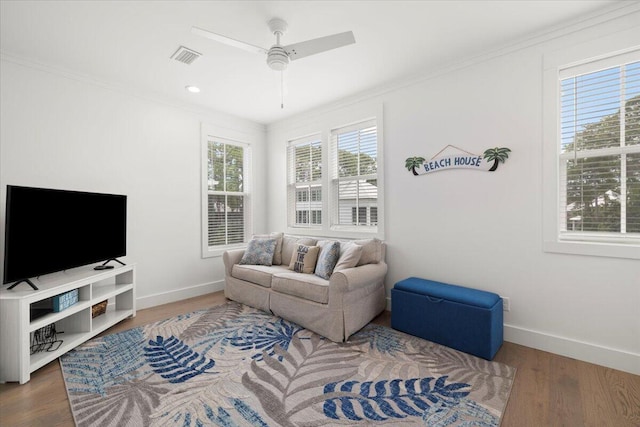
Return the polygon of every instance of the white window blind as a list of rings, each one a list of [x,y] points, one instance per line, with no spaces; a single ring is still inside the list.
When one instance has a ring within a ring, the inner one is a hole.
[[[287,151],[288,173],[288,191],[289,225],[293,227],[316,227],[322,225],[322,145],[319,136],[290,140]]]
[[[377,221],[378,185],[378,152],[377,129],[375,119],[350,126],[336,129],[331,132],[332,162],[332,183],[333,199],[332,226],[344,226],[375,229]],[[376,209],[372,219],[371,209]]]
[[[616,62],[616,56],[560,70],[560,95],[559,206],[559,230],[561,239],[591,241],[636,241],[640,236],[640,55],[637,51],[634,58],[626,54]]]
[[[207,239],[209,248],[244,243],[246,234],[245,230],[248,222],[247,197],[245,181],[247,170],[246,166],[247,146],[222,140],[208,140],[207,167],[207,188],[208,216]]]

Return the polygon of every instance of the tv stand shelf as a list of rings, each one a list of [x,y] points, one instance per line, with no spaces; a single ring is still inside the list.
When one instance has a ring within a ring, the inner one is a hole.
[[[10,290],[4,287],[0,290],[0,382],[19,382],[23,384],[29,381],[31,373],[124,319],[135,316],[135,265],[118,266],[113,269],[95,271],[91,265],[48,275],[33,281],[40,290],[34,291],[23,283]],[[31,321],[30,314],[32,306],[53,297],[77,289],[78,291],[78,302],[64,310],[46,314]],[[34,331],[54,323],[61,345],[54,351],[44,351],[30,354],[31,339]],[[106,300],[110,301],[105,313],[92,318],[92,306]]]

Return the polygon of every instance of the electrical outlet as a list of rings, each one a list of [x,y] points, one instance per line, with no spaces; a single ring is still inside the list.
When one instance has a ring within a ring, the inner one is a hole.
[[[509,312],[510,310],[510,298],[508,297],[501,297],[503,301],[503,311],[505,312]]]

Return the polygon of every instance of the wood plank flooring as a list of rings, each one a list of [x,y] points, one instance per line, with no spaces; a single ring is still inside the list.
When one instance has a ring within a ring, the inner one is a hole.
[[[503,427],[591,426],[596,427],[640,427],[640,376],[619,371],[510,343],[506,341],[493,360],[517,367],[516,378],[502,422]],[[0,427],[36,426],[72,426],[73,422],[59,364],[57,360],[32,373],[30,382],[23,385],[12,383],[0,385]],[[221,291],[203,296],[138,311],[135,319],[127,319],[104,333],[112,333],[226,302]],[[375,319],[374,323],[390,326],[390,312],[385,312]]]

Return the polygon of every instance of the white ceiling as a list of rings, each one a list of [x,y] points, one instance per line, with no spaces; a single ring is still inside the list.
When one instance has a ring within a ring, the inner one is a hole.
[[[608,7],[615,2],[610,0],[576,1],[219,1],[2,1],[0,5],[0,50],[2,54],[70,71],[121,87],[182,104],[186,103],[239,116],[261,123],[270,123],[303,111],[374,88],[420,75],[508,45],[566,22]],[[350,30],[355,33],[355,44],[292,62],[285,74],[285,108],[280,110],[280,73],[268,69],[265,56],[250,53],[190,34],[191,26],[196,26],[266,48],[275,42],[265,23],[274,16],[288,21],[289,30],[282,40],[284,45]],[[181,44],[204,54],[190,66],[168,59]],[[185,85],[195,85],[203,89],[200,94],[185,92]]]

